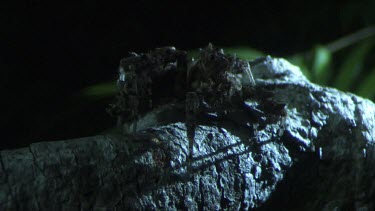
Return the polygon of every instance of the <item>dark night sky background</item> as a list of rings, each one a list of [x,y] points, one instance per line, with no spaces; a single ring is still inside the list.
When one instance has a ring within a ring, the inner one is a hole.
[[[306,50],[318,43],[326,43],[366,26],[374,4],[370,0],[359,3],[350,0],[338,1],[296,1],[273,3],[262,1],[241,3],[233,1],[225,3],[189,3],[157,1],[134,1],[128,3],[124,1],[120,4],[111,4],[94,0],[60,4],[50,1],[31,0],[23,4],[19,2],[0,3],[0,62],[1,102],[2,106],[0,119],[1,129],[0,150],[26,146],[35,141],[49,141],[93,135],[112,126],[114,123],[104,111],[105,106],[110,100],[97,102],[84,100],[76,96],[80,89],[97,83],[116,79],[119,60],[130,51],[142,52],[157,47],[172,45],[182,49],[192,49],[205,46],[209,42],[223,46],[250,46],[275,56],[283,56]]]

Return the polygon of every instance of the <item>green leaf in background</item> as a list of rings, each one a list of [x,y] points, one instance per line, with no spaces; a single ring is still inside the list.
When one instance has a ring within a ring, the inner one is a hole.
[[[256,59],[256,58],[261,56],[265,56],[265,54],[255,49],[247,47],[234,47],[230,48],[223,48],[225,53],[226,53],[234,55],[234,54],[241,59],[248,60],[252,60]]]
[[[191,58],[195,58],[196,59],[199,55],[199,51],[197,50],[189,50],[187,53],[187,57],[191,59]]]
[[[303,73],[307,78],[311,80],[312,79],[311,75],[311,71],[310,73],[309,69],[306,64],[306,60],[304,55],[303,53],[299,53],[288,57],[287,59],[293,64],[299,67]]]
[[[357,94],[361,96],[366,98],[373,99],[375,96],[375,67],[373,67],[372,70],[364,79],[359,85],[356,91]]]
[[[101,83],[90,86],[83,89],[79,94],[79,96],[81,96],[85,98],[89,98],[93,100],[99,100],[105,98],[114,96],[116,92],[116,87],[114,83],[112,82],[103,82],[105,83]],[[252,48],[245,47],[241,47],[235,48],[236,47],[232,48],[224,48],[224,52],[231,54],[236,54],[239,58],[248,60],[252,60],[260,56],[263,56],[264,54]],[[193,51],[189,51],[188,53],[188,57],[192,58],[193,57],[197,57],[199,53],[199,51],[195,50]]]
[[[215,47],[222,48],[226,54],[236,55],[238,58],[246,60],[253,60],[261,56],[265,56],[265,54],[253,48],[241,46],[239,47],[223,47],[217,46]],[[188,57],[191,58],[197,58],[199,54],[199,51],[195,50],[190,50],[192,51],[188,51]]]
[[[312,65],[312,69],[313,81],[319,83],[326,86],[331,75],[330,66],[332,58],[331,52],[326,48],[324,46],[318,45],[314,50],[314,57]]]
[[[80,92],[80,96],[91,99],[98,100],[105,98],[114,96],[116,93],[116,85],[112,82],[103,82],[105,83],[101,83],[90,86],[85,88]]]
[[[340,67],[334,82],[334,87],[344,91],[348,91],[355,80],[361,71],[366,56],[375,44],[374,39],[368,39],[363,41],[352,50],[343,62]]]

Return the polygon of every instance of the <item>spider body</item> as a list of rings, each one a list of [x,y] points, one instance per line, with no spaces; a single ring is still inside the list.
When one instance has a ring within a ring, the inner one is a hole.
[[[249,62],[241,60],[234,56],[225,55],[223,50],[215,48],[210,44],[207,48],[201,50],[197,60],[188,61],[186,52],[177,50],[173,47],[160,48],[145,54],[139,54],[131,53],[130,57],[121,60],[118,83],[119,91],[116,102],[109,107],[112,114],[119,117],[119,126],[125,122],[137,121],[140,116],[165,103],[176,102],[185,103],[185,120],[189,145],[189,163],[192,157],[195,132],[195,128],[199,123],[199,119],[210,118],[223,119],[227,118],[235,120],[241,119],[240,115],[245,110],[256,119],[252,122],[264,124],[274,116],[283,114],[286,105],[270,101],[259,100],[259,107],[243,103],[247,99],[257,95],[257,88],[250,67]]]

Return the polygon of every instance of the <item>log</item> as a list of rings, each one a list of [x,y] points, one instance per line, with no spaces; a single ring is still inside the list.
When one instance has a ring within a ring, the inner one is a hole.
[[[26,148],[0,151],[0,210],[374,210],[375,190],[374,170],[375,104],[369,100],[331,88],[319,86],[308,81],[299,68],[282,59],[268,57],[250,61],[251,70],[258,90],[272,93],[273,100],[285,104],[286,115],[257,128],[245,109],[224,120],[200,123],[196,128],[191,170],[188,170],[189,144],[183,119],[176,118],[171,121],[158,121],[159,114],[171,112],[179,113],[181,105],[171,104],[150,111],[139,120],[139,125],[146,125],[133,134],[117,135],[102,135],[69,140],[35,143]],[[253,110],[257,102],[255,97],[244,102]]]

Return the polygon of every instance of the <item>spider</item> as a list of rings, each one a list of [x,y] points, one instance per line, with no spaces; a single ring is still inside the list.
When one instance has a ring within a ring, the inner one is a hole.
[[[258,109],[257,107],[244,104],[245,99],[257,94],[255,81],[250,68],[249,62],[241,60],[235,56],[225,55],[222,49],[215,48],[210,44],[205,49],[201,49],[197,60],[188,61],[187,52],[177,50],[173,47],[168,47],[160,48],[145,54],[130,53],[130,57],[123,59],[120,63],[118,84],[119,90],[116,103],[110,105],[110,113],[118,118],[118,125],[122,125],[124,121],[132,121],[137,122],[139,116],[144,114],[156,107],[164,103],[174,101],[183,102],[185,99],[185,122],[187,130],[187,135],[189,143],[189,169],[192,158],[195,133],[195,128],[199,123],[199,119],[211,117],[218,119],[228,117],[237,110],[245,108],[250,111],[258,122],[266,122],[268,110],[272,110],[273,107],[280,110],[284,109],[284,105],[272,102],[268,103],[272,108],[270,109]],[[136,132],[136,124],[133,131]]]

